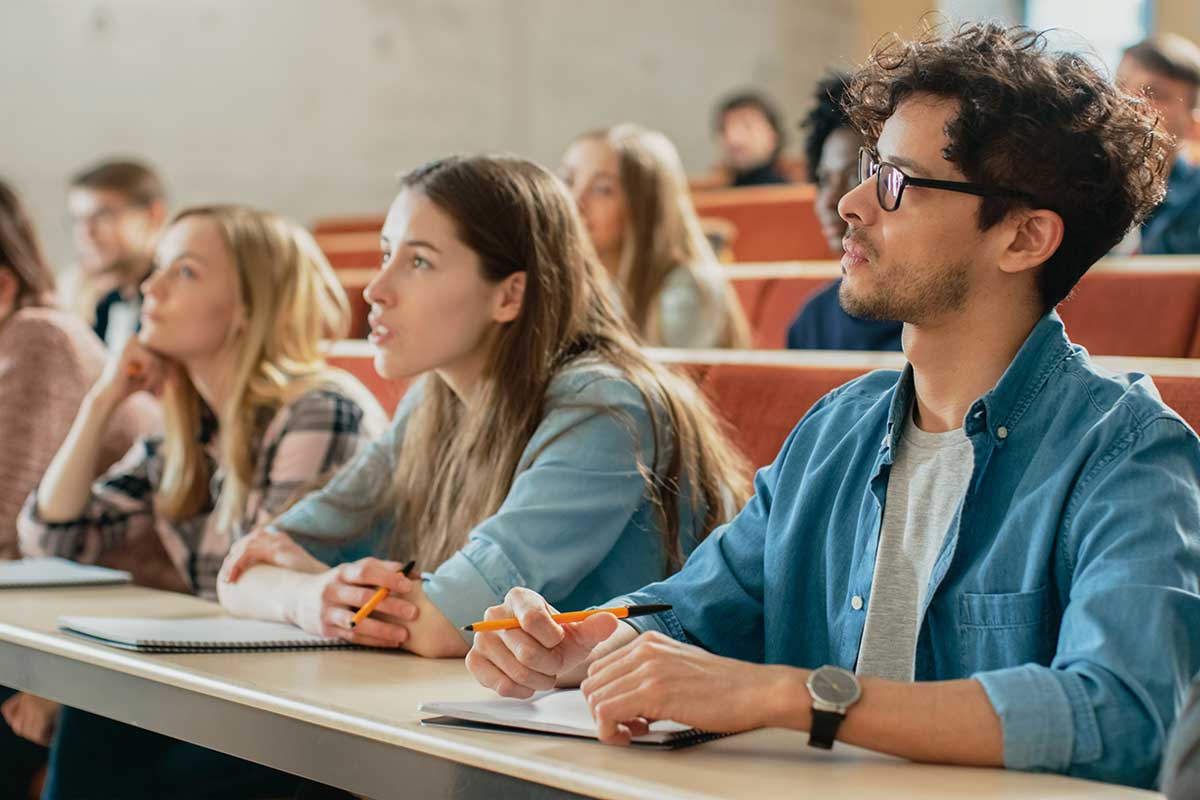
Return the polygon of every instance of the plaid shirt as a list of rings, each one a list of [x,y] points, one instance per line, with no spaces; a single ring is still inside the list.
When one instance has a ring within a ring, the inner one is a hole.
[[[106,553],[150,535],[157,535],[177,570],[193,593],[215,600],[218,572],[233,541],[283,511],[300,491],[354,456],[370,439],[382,432],[385,421],[377,408],[368,410],[337,391],[321,389],[307,392],[269,417],[259,444],[252,482],[242,517],[232,530],[218,528],[213,510],[222,485],[223,474],[217,468],[214,424],[205,425],[201,433],[212,476],[208,500],[200,514],[175,523],[157,513],[155,496],[162,481],[164,456],[162,435],[139,440],[122,460],[94,482],[89,500],[77,519],[49,524],[38,516],[35,490],[26,501],[17,524],[22,550],[28,556],[54,555],[92,564]]]

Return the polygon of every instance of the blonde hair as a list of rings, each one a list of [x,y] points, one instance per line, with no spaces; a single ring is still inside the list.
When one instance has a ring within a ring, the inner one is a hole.
[[[219,460],[225,473],[214,511],[218,525],[224,530],[241,522],[253,477],[257,443],[275,411],[306,392],[323,387],[347,395],[366,409],[377,407],[375,399],[349,374],[327,367],[321,341],[344,338],[349,328],[350,305],[331,266],[307,230],[274,214],[236,205],[189,208],[176,215],[171,224],[196,216],[213,220],[233,258],[238,276],[238,299],[244,308],[246,325],[235,333],[237,343],[226,408],[213,410],[221,420]],[[166,422],[163,477],[156,497],[161,511],[168,519],[181,520],[200,514],[210,500],[209,464],[200,437],[205,404],[183,370],[167,385],[163,400]]]
[[[610,366],[637,389],[650,416],[655,452],[638,454],[638,462],[662,532],[668,570],[682,564],[681,528],[686,513],[699,539],[729,515],[732,500],[748,495],[749,465],[723,433],[719,422],[691,381],[650,360],[639,348],[628,322],[613,298],[612,286],[587,237],[572,201],[554,175],[529,161],[507,157],[476,157],[440,160],[407,174],[401,182],[405,191],[419,191],[454,221],[459,238],[480,258],[483,279],[495,283],[518,271],[527,275],[520,314],[495,334],[483,376],[468,408],[434,371],[424,378],[422,398],[407,422],[394,481],[393,500],[398,521],[391,551],[433,569],[462,547],[470,530],[501,507],[519,470],[528,467],[537,454],[522,462],[522,456],[546,412],[546,393],[555,375],[583,358]],[[610,407],[586,406],[584,420],[603,414],[624,416]],[[555,407],[579,407],[565,401]],[[632,420],[621,419],[632,431]]]
[[[619,268],[615,279],[624,296],[631,319],[648,345],[664,345],[658,300],[670,274],[684,268],[702,293],[705,317],[717,320],[722,327],[717,342],[717,347],[748,348],[751,340],[749,326],[739,301],[704,234],[688,188],[687,179],[678,153],[666,135],[628,122],[610,128],[585,134],[576,141],[591,139],[605,142],[617,154],[620,180],[626,208],[626,226]]]

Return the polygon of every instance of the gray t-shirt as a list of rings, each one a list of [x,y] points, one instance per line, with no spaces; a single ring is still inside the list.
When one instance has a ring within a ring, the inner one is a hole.
[[[910,409],[894,451],[894,461],[889,480],[871,591],[856,673],[900,681],[913,681],[916,643],[926,591],[935,561],[965,493],[973,470],[974,456],[971,444],[961,428],[946,433],[930,433],[920,430],[913,422]]]

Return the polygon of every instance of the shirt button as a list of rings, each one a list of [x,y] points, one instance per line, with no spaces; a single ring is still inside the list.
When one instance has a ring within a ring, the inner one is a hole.
[[[854,595],[851,600],[851,606],[855,611],[863,609],[864,602],[862,597],[858,595]]]
[[[997,428],[996,434],[998,438],[1003,440],[1008,436],[1008,430],[1005,426],[1001,426]]]

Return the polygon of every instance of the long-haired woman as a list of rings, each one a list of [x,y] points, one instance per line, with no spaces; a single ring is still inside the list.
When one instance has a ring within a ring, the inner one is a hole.
[[[707,347],[748,348],[750,340],[748,323],[730,283],[704,235],[689,194],[686,177],[676,149],[665,135],[629,123],[584,134],[571,143],[563,157],[560,173],[577,204],[593,245],[617,285],[629,316],[646,343],[655,346],[700,348]]]
[[[464,655],[469,645],[460,630],[516,585],[542,587],[563,607],[586,607],[622,588],[672,572],[706,533],[729,516],[747,490],[747,469],[692,383],[648,359],[639,348],[565,189],[551,173],[527,161],[499,156],[439,160],[406,175],[382,231],[383,267],[364,293],[370,304],[376,370],[386,378],[425,375],[404,397],[390,430],[321,489],[236,546],[223,573],[221,601],[236,613],[291,621],[304,629],[365,644],[406,648],[428,656]],[[380,585],[395,591],[376,613],[351,629],[351,616]],[[421,580],[396,574],[401,562],[412,557],[424,572]]]
[[[55,306],[55,282],[31,220],[17,194],[0,180],[0,443],[0,560],[20,557],[15,522],[25,499],[33,489],[66,436],[85,393],[101,373],[105,362],[104,346],[85,322]],[[40,698],[0,687],[0,797],[23,797],[33,772],[44,762],[57,706]],[[97,448],[89,477],[118,459],[139,436],[150,433],[158,424],[157,404],[145,394],[121,409],[110,421]],[[131,562],[164,564],[167,558],[160,548],[123,549],[110,554],[112,565],[125,567]]]
[[[213,599],[218,570],[233,540],[282,511],[292,499],[354,454],[387,424],[371,393],[349,375],[326,366],[321,341],[345,335],[349,305],[327,261],[305,231],[274,215],[236,206],[217,206],[185,210],[168,226],[157,249],[155,270],[145,282],[140,334],[129,340],[88,393],[66,439],[22,511],[18,530],[23,551],[95,561],[109,549],[148,537],[158,537],[174,569],[154,582]],[[203,787],[207,778],[245,782],[248,791],[278,788],[288,776],[67,708],[62,714],[52,750],[46,796],[179,796],[181,789],[154,767],[156,763],[183,765],[197,773],[189,787]],[[166,431],[138,442],[118,464],[93,483],[91,472],[103,430],[127,398],[139,389],[162,390]],[[131,757],[145,769],[115,769]]]

